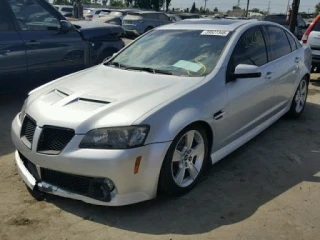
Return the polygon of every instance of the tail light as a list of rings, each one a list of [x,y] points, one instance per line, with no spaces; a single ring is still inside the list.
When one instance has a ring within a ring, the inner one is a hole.
[[[307,43],[308,39],[309,36],[318,20],[320,19],[320,15],[319,14],[309,26],[304,34],[302,38],[302,43],[305,44]]]
[[[92,17],[93,19],[93,15],[87,15],[87,18],[91,19]]]

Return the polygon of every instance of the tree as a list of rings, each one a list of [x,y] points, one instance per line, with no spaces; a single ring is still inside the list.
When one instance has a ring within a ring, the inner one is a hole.
[[[172,12],[175,12],[175,8],[172,8]]]
[[[127,7],[134,5],[133,2],[135,1],[131,0],[125,0],[125,3]]]
[[[110,0],[110,6],[117,7],[125,7],[125,5],[124,5],[122,0]]]
[[[109,0],[103,0],[102,3],[103,6],[106,6],[108,1]]]
[[[188,13],[189,12],[189,8],[187,8],[183,10],[185,11],[183,12]]]
[[[315,7],[315,13],[320,13],[320,1]]]
[[[190,11],[191,13],[195,13],[196,11],[196,6],[195,1],[192,6]]]
[[[260,13],[261,12],[260,9],[256,8],[254,8],[249,11],[251,12]]]
[[[214,12],[219,12],[218,8],[216,6],[214,9]]]
[[[237,6],[233,6],[233,10],[241,10],[241,8]]]
[[[168,11],[171,4],[171,0],[165,0],[166,11]]]

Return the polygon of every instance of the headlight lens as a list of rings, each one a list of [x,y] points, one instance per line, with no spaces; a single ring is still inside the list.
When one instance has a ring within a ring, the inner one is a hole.
[[[20,112],[20,116],[19,116],[21,123],[23,121],[25,114],[27,103],[27,98],[24,102],[24,103]]]
[[[88,132],[85,136],[78,147],[82,148],[105,149],[124,149],[138,147],[143,145],[146,139],[147,135],[149,131],[149,126],[142,126],[119,127],[111,128],[107,128],[95,129]]]

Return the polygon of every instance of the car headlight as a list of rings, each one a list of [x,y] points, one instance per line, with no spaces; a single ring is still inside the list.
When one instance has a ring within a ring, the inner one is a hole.
[[[26,113],[25,110],[26,112],[27,102],[27,98],[24,102],[24,103],[20,112],[20,113],[19,117],[21,122],[22,122]]]
[[[95,129],[88,132],[80,143],[79,148],[105,149],[126,149],[131,148],[138,147],[143,145],[146,139],[147,135],[149,131],[149,126],[144,125],[142,126],[116,127]]]

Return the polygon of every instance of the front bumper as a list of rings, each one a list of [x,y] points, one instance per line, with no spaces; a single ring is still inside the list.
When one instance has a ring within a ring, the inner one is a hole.
[[[28,187],[33,190],[36,186],[40,191],[48,192],[48,193],[78,200],[93,204],[111,206],[118,206],[131,204],[151,199],[156,197],[157,191],[158,180],[163,159],[171,142],[152,144],[138,148],[123,150],[108,150],[86,149],[79,149],[78,147],[83,137],[82,135],[76,135],[66,147],[59,155],[48,155],[37,153],[36,146],[42,129],[37,126],[34,135],[32,149],[27,148],[20,139],[21,123],[17,115],[12,124],[12,140],[17,150],[15,154],[15,160],[19,174]],[[111,199],[109,202],[101,201],[63,189],[35,178],[28,170],[25,166],[19,154],[19,152],[39,169],[43,168],[70,174],[89,177],[102,178],[108,178],[112,180],[115,186],[115,190],[111,194]],[[138,173],[134,175],[135,162],[136,158],[141,156],[141,161]]]

